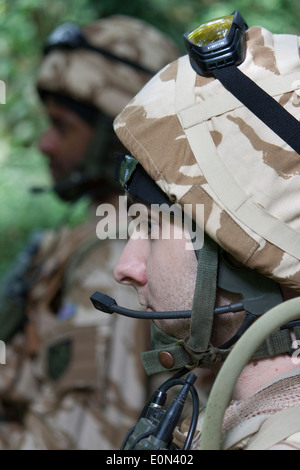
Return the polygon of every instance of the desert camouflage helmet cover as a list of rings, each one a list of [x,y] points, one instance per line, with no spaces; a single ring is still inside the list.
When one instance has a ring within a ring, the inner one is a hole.
[[[37,82],[38,89],[66,95],[74,99],[96,107],[109,116],[115,117],[150,78],[149,74],[137,70],[129,66],[107,58],[97,53],[83,49],[76,49],[71,51],[55,49],[45,57],[41,66]],[[120,57],[136,63],[154,72],[158,71],[165,65],[179,56],[179,51],[172,41],[154,27],[138,19],[120,15],[115,15],[94,22],[82,28],[82,32],[87,40],[91,45],[105,49]]]
[[[190,65],[188,56],[184,56],[167,66],[148,83],[115,120],[115,131],[122,142],[173,202],[181,204],[205,204],[205,231],[223,248],[246,266],[255,269],[281,283],[300,291],[300,156],[276,135],[222,86],[215,78],[197,76]],[[300,63],[299,58],[300,38],[293,35],[275,35],[260,27],[251,27],[246,34],[246,60],[238,67],[262,87],[299,120],[300,116]]]

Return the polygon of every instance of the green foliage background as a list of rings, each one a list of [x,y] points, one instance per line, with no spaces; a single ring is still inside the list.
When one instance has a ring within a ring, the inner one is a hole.
[[[38,100],[34,86],[44,40],[54,27],[65,21],[72,21],[82,24],[113,14],[125,14],[139,17],[155,25],[170,35],[184,51],[182,41],[182,33],[205,21],[239,9],[249,25],[259,24],[277,33],[299,33],[300,4],[299,0],[242,0],[235,1],[195,0],[80,0],[72,1],[53,0],[49,1],[33,0],[0,0],[0,79],[6,84],[6,104],[0,104],[0,278],[5,271],[35,226],[45,228],[57,227],[69,208],[52,193],[37,195],[30,193],[31,186],[49,186],[51,182],[48,175],[46,162],[37,149],[39,136],[47,124],[42,108]],[[75,224],[84,218],[86,204],[84,200],[70,219],[70,223]]]

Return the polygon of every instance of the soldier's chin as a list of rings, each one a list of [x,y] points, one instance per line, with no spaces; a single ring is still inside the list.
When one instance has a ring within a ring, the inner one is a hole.
[[[154,322],[159,329],[160,329],[167,334],[171,336],[180,340],[182,340],[186,338],[190,333],[190,318],[187,318],[183,319],[155,319]]]

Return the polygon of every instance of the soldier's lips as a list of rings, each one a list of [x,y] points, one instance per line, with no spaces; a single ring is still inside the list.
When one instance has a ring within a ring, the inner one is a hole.
[[[143,301],[139,300],[140,304],[140,305],[144,307],[146,312],[153,312],[155,311],[151,306],[147,305],[145,301]]]

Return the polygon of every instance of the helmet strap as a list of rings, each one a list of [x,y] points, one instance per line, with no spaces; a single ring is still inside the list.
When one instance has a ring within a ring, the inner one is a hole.
[[[221,351],[210,345],[210,340],[214,311],[217,282],[218,260],[218,245],[206,235],[204,245],[197,253],[198,262],[195,293],[194,294],[190,330],[190,336],[184,340],[179,340],[165,333],[152,322],[152,342],[155,348],[153,351],[149,351],[142,354],[142,358],[145,369],[149,375],[167,370],[175,370],[185,367],[192,369],[200,363],[222,362],[230,351],[225,350]],[[163,358],[168,357],[167,367]]]
[[[184,346],[190,353],[194,352],[203,353],[209,350],[210,339],[214,314],[216,296],[218,265],[218,245],[209,237],[205,235],[205,240],[202,248],[197,251],[198,264],[195,290],[193,302],[189,337],[185,339]]]
[[[215,242],[206,235],[203,247],[197,251],[198,264],[195,291],[193,302],[190,330],[190,335],[184,340],[179,340],[165,333],[152,322],[152,341],[155,349],[142,354],[142,358],[145,369],[149,375],[167,370],[177,370],[184,367],[191,369],[201,364],[223,362],[231,351],[230,349],[255,319],[283,301],[278,284],[255,271],[243,267],[237,268],[227,261],[223,253]],[[215,304],[217,286],[227,291],[242,294],[246,316],[241,326],[231,339],[219,347],[214,347],[210,343],[213,319],[216,313]],[[256,352],[252,359],[261,359],[281,354],[293,352],[291,348],[292,343],[288,324],[279,331],[274,332]],[[300,336],[300,327],[298,323],[293,325],[297,340]],[[160,360],[167,357],[169,361]]]

